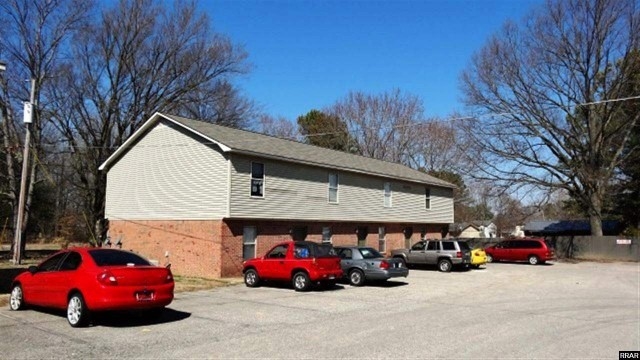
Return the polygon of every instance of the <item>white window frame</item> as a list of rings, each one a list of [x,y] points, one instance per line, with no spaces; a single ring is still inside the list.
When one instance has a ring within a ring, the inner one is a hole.
[[[258,162],[253,162],[252,160],[251,164],[250,175],[250,196],[253,198],[264,198],[265,194],[266,174],[265,176],[266,170],[266,168],[264,163]],[[253,174],[253,170],[254,164],[258,164],[262,165],[261,191],[261,195],[254,195],[253,192],[253,183],[254,179],[257,180],[261,179],[259,178],[254,178]]]
[[[339,202],[339,177],[337,173],[329,173],[328,176],[328,197],[327,199],[329,204],[338,204]],[[333,202],[331,199],[331,194],[333,190],[335,193],[335,199]],[[331,179],[332,181],[332,177],[335,177],[335,186],[332,186]]]
[[[243,226],[243,248],[242,252],[243,260],[245,260],[256,257],[257,251],[257,226]],[[253,254],[247,254],[245,250],[245,246],[253,246]],[[253,231],[253,239],[246,239],[250,235],[249,230]]]
[[[386,228],[383,226],[379,226],[378,229],[378,251],[382,253],[386,253]]]
[[[389,182],[385,182],[383,186],[383,201],[384,207],[392,207],[392,196],[391,183]]]
[[[431,210],[431,190],[429,187],[425,187],[425,207],[427,210]]]

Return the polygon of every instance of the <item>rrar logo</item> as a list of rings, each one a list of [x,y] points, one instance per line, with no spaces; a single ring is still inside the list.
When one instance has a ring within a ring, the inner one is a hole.
[[[640,359],[640,351],[619,351],[619,359]]]

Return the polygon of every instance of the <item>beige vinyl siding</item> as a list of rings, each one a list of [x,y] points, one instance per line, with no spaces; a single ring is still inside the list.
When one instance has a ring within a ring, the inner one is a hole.
[[[220,219],[226,216],[227,210],[228,173],[229,169],[227,161],[215,144],[205,144],[190,133],[166,121],[162,121],[152,128],[120,158],[108,171],[106,199],[106,219],[142,219],[147,220],[164,219],[185,220],[208,219]]]
[[[452,189],[431,187],[431,209],[425,209],[424,184],[400,182],[390,179],[266,159],[253,158],[235,154],[231,155],[231,185],[230,218],[251,218],[351,221],[373,222],[442,223],[453,223],[453,210]],[[250,193],[250,171],[251,161],[263,162],[265,166],[265,179],[264,198],[251,198]],[[328,173],[338,173],[338,204],[328,202]],[[392,207],[384,207],[384,182],[390,182],[393,193]]]

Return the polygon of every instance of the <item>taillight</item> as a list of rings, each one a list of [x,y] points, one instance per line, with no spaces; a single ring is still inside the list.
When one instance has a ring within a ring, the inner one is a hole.
[[[117,285],[117,280],[115,276],[110,272],[109,271],[105,271],[98,275],[98,280],[101,284],[106,285]]]
[[[386,270],[387,269],[390,267],[388,262],[386,260],[382,260],[379,265],[380,269]]]
[[[462,257],[462,252],[457,252],[456,255],[457,258],[462,258],[463,256]]]

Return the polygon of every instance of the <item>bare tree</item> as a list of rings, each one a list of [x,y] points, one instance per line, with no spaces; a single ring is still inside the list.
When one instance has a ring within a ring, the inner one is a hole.
[[[412,139],[409,145],[409,165],[414,168],[419,169],[423,169],[428,172],[437,171],[447,171],[457,173],[463,173],[462,169],[467,169],[463,165],[464,157],[465,146],[459,142],[460,134],[459,121],[452,117],[453,120],[434,118],[416,124],[411,130],[413,134]]]
[[[415,125],[423,119],[423,108],[422,101],[416,96],[402,93],[399,89],[377,95],[372,95],[359,92],[352,92],[325,111],[329,114],[335,116],[346,123],[348,130],[352,137],[356,139],[359,151],[362,155],[388,161],[409,165],[411,161],[411,148],[415,139]]]
[[[74,60],[59,64],[66,76],[59,78],[56,86],[50,88],[50,97],[55,99],[55,110],[49,115],[74,155],[73,166],[75,170],[74,185],[82,192],[86,216],[91,224],[96,224],[94,240],[100,242],[107,230],[103,227],[106,174],[97,170],[101,163],[154,113],[160,111],[203,117],[207,120],[235,126],[245,126],[245,112],[252,107],[240,97],[230,82],[233,77],[248,71],[245,52],[224,36],[211,31],[208,17],[197,13],[194,3],[175,2],[173,8],[168,8],[164,3],[147,0],[122,0],[107,9],[75,39],[72,45]]]
[[[13,231],[22,231],[22,246],[26,245],[26,232],[35,187],[40,178],[41,170],[47,166],[44,148],[51,136],[49,119],[44,115],[51,104],[42,90],[58,75],[55,63],[67,55],[65,51],[69,44],[68,40],[82,26],[91,5],[90,1],[72,0],[8,0],[0,3],[0,19],[2,23],[3,33],[0,39],[0,53],[6,57],[8,80],[2,86],[2,100],[0,105],[2,112],[2,133],[5,159],[2,165],[7,167],[1,172],[6,178],[7,189],[3,188],[3,194],[9,201],[13,210],[13,224],[18,216],[18,204],[19,182],[17,177],[21,166],[28,166],[28,172],[25,209],[22,227]],[[22,119],[18,120],[14,115],[21,106],[21,102],[29,99],[30,89],[35,93],[35,104],[32,121],[30,127],[32,143],[31,156],[33,160],[26,164],[22,160]],[[32,90],[25,79],[34,79]]]
[[[298,141],[302,141],[302,138],[298,131],[297,125],[283,117],[278,117],[278,118],[265,114],[263,114],[258,117],[257,122],[254,126],[254,130],[260,133],[273,136],[280,138]]]
[[[527,21],[519,26],[509,22],[474,57],[469,67],[462,75],[462,86],[468,105],[484,112],[476,121],[467,121],[467,140],[477,165],[476,177],[494,180],[497,186],[512,188],[520,185],[546,190],[563,189],[580,204],[589,216],[593,235],[602,235],[602,208],[613,176],[623,157],[623,150],[640,115],[636,113],[624,113],[623,101],[606,101],[627,97],[623,90],[632,73],[632,60],[628,55],[639,46],[640,22],[637,0],[559,0],[548,2],[532,14]]]

